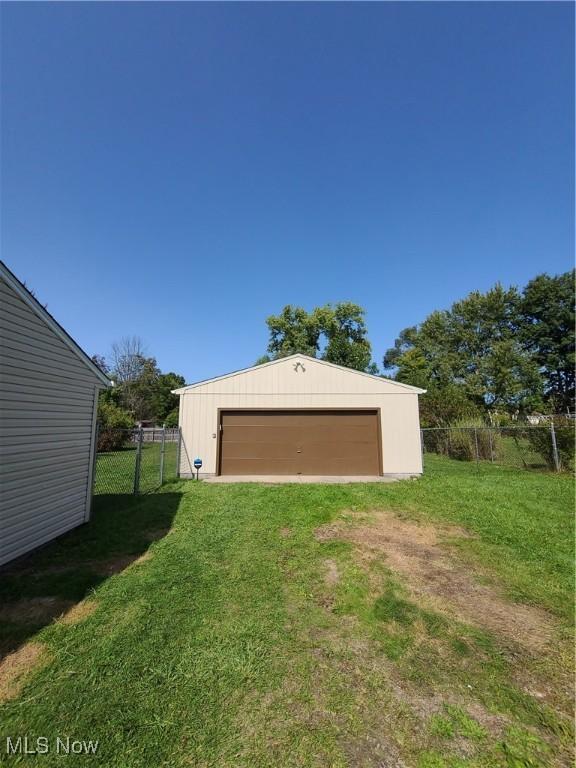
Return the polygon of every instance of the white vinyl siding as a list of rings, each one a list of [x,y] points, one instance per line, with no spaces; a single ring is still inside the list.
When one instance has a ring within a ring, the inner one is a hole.
[[[34,310],[4,280],[0,279],[0,564],[17,557],[82,523],[87,519],[90,491],[94,412],[98,390],[103,386],[90,368]]]

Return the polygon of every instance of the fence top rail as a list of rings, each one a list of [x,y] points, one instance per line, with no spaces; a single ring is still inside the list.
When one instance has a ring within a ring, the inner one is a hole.
[[[538,429],[545,429],[550,430],[550,423],[537,425],[530,424],[507,426],[486,425],[478,426],[457,426],[435,427],[422,427],[421,431],[425,432],[430,431],[458,431],[489,430],[515,430]],[[564,427],[569,428],[574,428],[576,425],[572,424],[561,425],[555,424],[554,426],[556,429]]]

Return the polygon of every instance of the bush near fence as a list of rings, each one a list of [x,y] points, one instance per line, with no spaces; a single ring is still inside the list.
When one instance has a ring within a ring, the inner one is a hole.
[[[98,406],[98,416],[97,449],[100,452],[117,450],[123,447],[130,441],[133,430],[133,421],[128,413],[111,402],[101,401]]]
[[[569,471],[574,469],[575,451],[574,426],[555,426],[554,433],[558,457],[561,471]],[[549,469],[555,470],[555,460],[552,440],[550,430],[545,430],[534,428],[528,430],[527,438],[533,448],[545,461]]]
[[[472,425],[468,422],[463,424],[459,423],[451,427],[427,430],[422,431],[429,433],[426,448],[440,455],[463,461],[473,461],[477,459],[494,461],[499,456],[500,442],[500,437],[497,432],[480,424]]]
[[[119,450],[129,445],[133,438],[132,434],[133,430],[118,429],[113,427],[102,427],[98,430],[97,445],[97,452],[102,453]]]
[[[562,425],[547,424],[540,426],[523,425],[502,427],[494,427],[478,424],[458,425],[442,428],[430,428],[422,430],[422,448],[424,454],[434,454],[463,462],[489,462],[502,467],[567,471],[574,471],[575,437],[575,426],[573,421],[566,420]]]

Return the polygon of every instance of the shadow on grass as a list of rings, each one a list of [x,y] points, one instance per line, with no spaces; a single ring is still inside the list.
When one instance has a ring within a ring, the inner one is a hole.
[[[96,587],[111,576],[122,571],[147,551],[151,543],[162,538],[169,532],[181,498],[181,493],[166,492],[147,496],[101,495],[94,498],[92,518],[90,522],[75,529],[39,549],[0,568],[0,658],[18,647],[41,629],[85,597]]]

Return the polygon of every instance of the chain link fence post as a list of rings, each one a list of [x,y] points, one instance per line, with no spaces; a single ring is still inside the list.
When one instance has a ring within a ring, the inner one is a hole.
[[[138,431],[137,444],[137,448],[135,464],[133,494],[136,495],[139,493],[142,450],[143,434],[142,427],[139,427]]]
[[[92,460],[91,473],[92,471],[91,479],[90,496],[88,508],[91,515],[93,499],[95,493],[96,483],[96,478],[98,470],[98,443],[100,427],[99,423],[97,420],[96,423],[94,433],[94,446]],[[89,519],[90,515],[86,518]]]
[[[176,454],[176,479],[180,479],[180,468],[181,446],[182,436],[180,427],[178,427],[177,443]]]
[[[166,430],[164,425],[162,432],[161,444],[160,457],[160,466],[159,473],[160,487],[163,483],[164,473],[165,451],[165,444]]]
[[[479,468],[479,455],[478,434],[477,429],[475,426],[474,429],[475,452],[476,464],[478,470]]]
[[[560,472],[561,468],[558,450],[557,445],[555,429],[553,420],[551,420],[550,427],[550,431],[553,457],[555,469],[556,472]]]
[[[422,429],[420,429],[420,433],[421,451],[422,470],[423,472],[424,464],[424,433]]]

